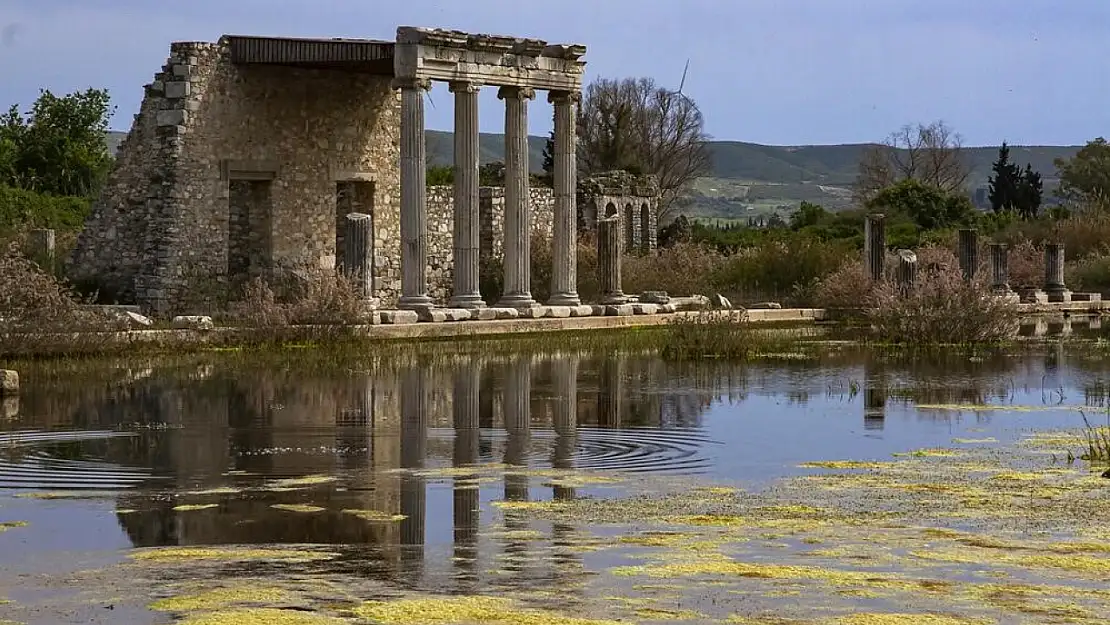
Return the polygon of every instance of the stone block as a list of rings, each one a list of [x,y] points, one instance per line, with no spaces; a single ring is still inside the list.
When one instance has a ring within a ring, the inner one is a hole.
[[[17,372],[13,370],[0,370],[0,396],[18,394],[20,386],[19,376]]]
[[[645,291],[638,296],[638,302],[650,304],[665,304],[670,303],[671,299],[666,291]]]
[[[605,316],[606,312],[606,306],[602,305],[590,305],[591,311],[590,316]]]
[[[1069,290],[1054,290],[1046,293],[1048,302],[1053,303],[1068,303],[1072,301],[1072,292]]]
[[[775,302],[760,302],[752,305],[747,308],[757,310],[777,310],[782,309],[782,304]]]
[[[178,99],[186,97],[190,94],[191,84],[186,81],[165,82],[165,97],[171,99]]]
[[[0,419],[5,420],[13,420],[17,418],[19,414],[19,400],[17,396],[7,396],[0,399]]]
[[[191,75],[192,69],[189,64],[175,64],[172,68],[172,75],[179,77],[187,77]]]
[[[672,303],[664,304],[659,306],[659,310],[660,314],[672,314],[676,313],[678,309],[677,305]]]
[[[119,319],[123,320],[129,325],[133,327],[149,327],[153,325],[153,320],[139,313],[128,311],[120,313]]]
[[[1101,293],[1081,292],[1072,293],[1071,297],[1072,301],[1079,302],[1097,302],[1101,301]]]
[[[659,304],[641,303],[637,303],[632,305],[634,314],[641,315],[653,315],[658,313]]]
[[[484,321],[488,321],[497,319],[497,313],[495,309],[486,307],[486,308],[476,309],[472,311],[471,320]]]
[[[571,317],[587,317],[594,316],[594,307],[589,305],[581,305],[579,306],[571,307]]]
[[[417,311],[407,310],[384,310],[379,312],[382,323],[390,325],[413,324],[419,322],[419,317]]]
[[[447,316],[447,321],[469,321],[472,317],[472,311],[467,309],[452,308],[448,309],[443,309]]]
[[[548,306],[546,316],[550,318],[568,318],[572,316],[572,307],[568,306]]]
[[[483,313],[483,318],[491,318],[487,316],[492,313],[492,319],[499,320],[509,320],[519,318],[519,310],[512,308],[491,307],[483,310],[488,311]]]
[[[156,121],[157,126],[162,127],[185,125],[188,120],[188,112],[180,109],[172,109],[170,110],[162,110],[157,112]]]
[[[542,306],[537,306],[535,307],[531,307],[518,309],[518,318],[538,319],[547,316],[548,308],[550,307]]]
[[[611,305],[603,307],[605,316],[630,316],[634,314],[634,305],[630,304],[623,304],[619,305]]]
[[[1028,303],[1039,304],[1048,303],[1048,296],[1044,291],[1033,288],[1023,288],[1019,290],[1019,295],[1022,303]]]
[[[733,305],[729,299],[722,295],[718,293],[711,297],[710,300],[711,305],[717,308],[726,309],[732,309]]]
[[[427,308],[421,308],[416,311],[419,322],[431,322],[435,323],[446,322],[448,319],[448,314],[445,309]]]
[[[171,324],[174,329],[180,329],[203,330],[201,331],[211,330],[215,327],[211,316],[193,316],[178,316],[173,318]]]

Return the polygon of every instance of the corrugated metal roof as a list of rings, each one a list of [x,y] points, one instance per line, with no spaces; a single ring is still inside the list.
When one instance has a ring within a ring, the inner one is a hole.
[[[394,43],[385,41],[352,39],[311,39],[247,36],[228,36],[232,63],[241,64],[263,64],[342,69],[392,75]]]

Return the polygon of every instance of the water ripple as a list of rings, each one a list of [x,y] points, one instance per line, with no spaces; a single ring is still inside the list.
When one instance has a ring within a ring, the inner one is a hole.
[[[23,431],[19,432],[0,433],[0,453],[6,449],[17,451],[0,458],[0,489],[102,490],[122,490],[136,487],[152,476],[148,471],[95,460],[60,458],[36,447],[62,443],[127,437],[135,435],[124,432],[102,431],[72,431],[62,432]]]

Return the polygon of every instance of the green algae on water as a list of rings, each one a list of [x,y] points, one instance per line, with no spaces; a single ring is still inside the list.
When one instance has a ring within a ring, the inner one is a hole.
[[[172,508],[172,510],[181,512],[192,511],[197,511],[218,508],[218,504],[182,504]]]
[[[303,513],[316,513],[325,511],[327,509],[322,507],[304,504],[274,504],[269,507],[274,509],[292,512]]]
[[[256,586],[248,584],[229,588],[218,588],[191,595],[183,595],[161,599],[152,603],[149,608],[158,611],[181,612],[191,612],[203,610],[213,610],[246,603],[261,604],[270,604],[283,601],[288,598],[288,594],[285,590],[275,587]]]
[[[152,562],[224,561],[266,561],[307,562],[332,559],[340,554],[329,552],[318,552],[306,550],[254,548],[208,548],[168,547],[139,551],[131,554],[131,558],[139,561]]]
[[[492,625],[620,625],[619,621],[573,617],[553,611],[519,607],[511,599],[480,596],[407,598],[390,601],[375,601],[367,602],[353,610],[358,617],[383,625],[453,625],[467,623],[478,623]]]
[[[10,529],[17,528],[27,527],[29,524],[25,521],[10,521],[6,522],[0,522],[0,534]]]
[[[342,512],[356,517],[365,521],[374,522],[392,522],[404,520],[407,516],[400,514],[391,514],[375,510],[365,509],[345,509]]]
[[[348,621],[334,617],[297,610],[291,610],[271,608],[242,608],[198,614],[191,616],[180,622],[183,625],[348,625]]]

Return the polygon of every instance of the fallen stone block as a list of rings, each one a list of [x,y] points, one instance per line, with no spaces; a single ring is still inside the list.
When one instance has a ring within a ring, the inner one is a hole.
[[[17,396],[8,396],[0,399],[0,419],[7,420],[13,420],[17,418],[19,413],[19,400]]]
[[[19,376],[17,372],[13,370],[0,370],[0,396],[10,395],[14,395],[18,394],[20,386]]]
[[[1074,292],[1071,297],[1072,301],[1077,302],[1096,302],[1101,301],[1101,293],[1083,292]]]
[[[669,303],[675,305],[677,310],[701,310],[709,307],[711,303],[708,297],[701,295],[695,295],[693,296],[672,298]]]
[[[519,318],[519,310],[512,308],[490,308],[486,310],[492,311],[494,316],[493,319],[500,320],[509,320]]]
[[[677,305],[671,303],[666,304],[659,305],[659,314],[672,314],[676,313],[678,309]]]
[[[752,309],[775,310],[782,309],[782,304],[775,302],[763,302],[759,303],[753,304],[747,308]]]
[[[435,323],[446,322],[448,319],[448,314],[445,309],[427,308],[422,308],[417,311],[418,322],[431,322]]]
[[[622,304],[620,305],[612,305],[606,306],[604,312],[605,316],[630,316],[634,314],[634,305],[630,304]]]
[[[535,319],[542,318],[547,315],[548,306],[535,306],[531,307],[517,309],[518,311],[518,318],[524,318]]]
[[[484,321],[494,320],[497,319],[497,314],[495,310],[491,308],[482,308],[471,311],[471,320]]]
[[[394,325],[413,324],[418,322],[419,317],[416,311],[408,310],[385,310],[379,312],[382,324]]]
[[[633,306],[634,315],[653,315],[658,313],[659,306],[658,304],[639,303],[631,305]]]
[[[590,305],[591,311],[591,316],[605,316],[607,307],[603,305],[596,305]]]
[[[572,307],[568,306],[548,306],[546,317],[553,318],[568,318],[572,316]]]
[[[639,302],[650,304],[660,304],[660,305],[669,303],[671,300],[666,291],[645,291],[638,296]]]
[[[472,317],[472,311],[465,309],[444,309],[447,315],[447,321],[469,321]]]
[[[189,315],[191,316],[178,316],[173,318],[171,324],[174,329],[211,330],[215,327],[211,316]]]
[[[578,305],[580,306],[571,307],[571,317],[587,317],[594,316],[594,307],[589,305]]]
[[[136,312],[127,311],[122,313],[119,318],[125,321],[132,326],[145,327],[153,326],[153,320],[143,315]]]

